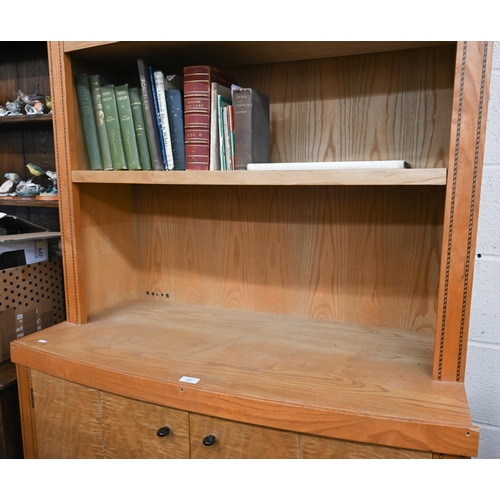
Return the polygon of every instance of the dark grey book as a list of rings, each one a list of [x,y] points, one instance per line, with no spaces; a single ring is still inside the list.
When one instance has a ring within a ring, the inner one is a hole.
[[[246,170],[249,163],[268,163],[270,154],[270,101],[268,96],[257,91],[251,88],[238,88],[233,91],[232,100],[234,119],[235,168],[237,170]]]
[[[167,103],[168,120],[169,120],[171,138],[174,162],[174,170],[185,170],[186,168],[185,154],[184,131],[183,100],[182,90],[177,89],[172,89],[165,92]]]

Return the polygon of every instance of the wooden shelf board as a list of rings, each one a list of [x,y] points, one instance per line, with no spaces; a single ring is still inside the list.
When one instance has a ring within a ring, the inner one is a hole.
[[[85,325],[63,323],[15,341],[12,345],[11,356],[15,363],[71,381],[121,395],[188,411],[287,430],[384,445],[454,454],[477,454],[478,430],[472,426],[463,384],[439,382],[431,379],[434,336],[428,333],[347,324],[201,306],[174,305],[167,299],[152,298],[134,301],[95,316]],[[199,378],[197,385],[179,382],[182,376]]]
[[[30,124],[42,122],[52,122],[52,114],[35,114],[31,115],[26,115],[4,116],[0,117],[0,126],[2,125],[6,126],[16,124]]]
[[[137,184],[208,185],[446,185],[446,168],[437,168],[435,169],[394,169],[372,170],[315,170],[293,171],[106,171],[76,170],[72,171],[72,180],[76,183]]]
[[[0,206],[5,206],[20,207],[18,206],[27,207],[54,208],[58,208],[58,199],[50,199],[44,200],[36,199],[33,197],[22,197],[2,196],[0,199]]]
[[[449,41],[408,41],[404,42],[384,41],[365,41],[361,42],[345,41],[276,41],[272,42],[244,41],[233,41],[229,43],[225,41],[159,41],[81,42],[64,42],[64,52],[71,53],[73,57],[88,60],[94,63],[110,65],[119,70],[127,72],[133,68],[137,69],[137,59],[145,56],[150,63],[161,67],[168,63],[169,68],[176,67],[180,69],[185,66],[197,64],[201,61],[221,68],[233,66],[275,63],[346,56],[454,44]]]

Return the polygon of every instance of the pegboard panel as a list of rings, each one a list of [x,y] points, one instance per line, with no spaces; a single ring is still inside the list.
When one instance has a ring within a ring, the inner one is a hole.
[[[1,284],[0,297],[0,310],[15,309],[16,314],[23,313],[36,309],[47,312],[52,310],[53,316],[52,325],[66,320],[62,268],[62,262],[60,258],[55,258],[50,260],[34,264],[1,270],[0,275]]]

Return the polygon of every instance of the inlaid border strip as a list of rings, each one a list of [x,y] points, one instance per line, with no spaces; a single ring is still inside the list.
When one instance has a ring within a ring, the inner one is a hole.
[[[461,70],[460,84],[459,101],[457,121],[457,129],[455,147],[451,201],[450,212],[450,217],[448,231],[448,239],[444,290],[443,303],[443,309],[441,330],[440,339],[438,371],[438,380],[441,380],[443,363],[447,308],[451,259],[451,255],[454,215],[455,209],[455,199],[457,178],[458,164],[459,148],[462,119],[462,114],[464,91],[465,74],[467,46],[467,42],[464,42],[463,46]]]
[[[485,88],[486,70],[488,54],[488,42],[484,42],[479,105],[476,134],[475,153],[472,188],[471,201],[469,219],[467,247],[465,272],[464,279],[464,290],[462,304],[462,308],[457,366],[456,381],[458,382],[460,379],[462,364],[463,343],[465,331],[465,320],[467,308],[467,296],[469,288],[469,280],[472,243],[475,209],[477,181],[479,160],[479,151],[481,143],[481,131],[483,112],[484,94]]]
[[[64,51],[63,42],[48,42],[50,46],[48,53],[50,63],[49,68],[58,68],[57,74],[58,80],[58,90],[60,93],[60,99],[53,99],[53,104],[54,108],[53,113],[61,118],[54,122],[54,141],[56,145],[64,144],[64,164],[60,158],[60,146],[55,148],[56,163],[58,172],[65,170],[66,185],[64,192],[65,201],[68,212],[68,217],[69,223],[66,225],[66,216],[60,216],[61,233],[64,240],[69,233],[70,249],[67,244],[63,242],[63,246],[64,250],[62,254],[65,271],[71,265],[73,270],[72,275],[72,283],[69,282],[68,273],[64,272],[65,289],[69,292],[70,285],[72,285],[74,297],[71,304],[66,304],[67,315],[70,316],[74,313],[75,317],[68,318],[73,322],[80,323],[80,316],[78,296],[77,282],[76,278],[77,274],[76,265],[77,260],[75,239],[73,223],[74,219],[73,206],[71,194],[71,173],[69,170],[69,154],[66,142],[68,136],[67,124],[68,120],[66,106],[61,104],[60,109],[56,107],[59,102],[63,103],[67,103],[65,92],[63,59],[64,55]],[[64,137],[60,141],[59,136],[59,128],[62,124]],[[71,301],[71,297],[69,293],[66,294],[66,302]],[[53,83],[55,76],[53,71],[50,77]],[[57,47],[57,54],[53,55],[54,47]],[[66,258],[68,253],[70,253],[70,259]],[[54,83],[52,92],[54,93]],[[61,198],[64,193],[60,193]]]

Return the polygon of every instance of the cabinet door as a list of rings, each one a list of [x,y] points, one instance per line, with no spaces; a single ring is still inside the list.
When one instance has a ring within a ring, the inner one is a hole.
[[[300,435],[299,440],[300,458],[327,459],[366,459],[371,458],[380,459],[399,458],[397,459],[410,458],[432,458],[432,453],[428,452],[402,449],[376,445],[372,444],[347,441],[308,435]]]
[[[32,370],[31,372],[34,401],[34,409],[39,458],[189,458],[189,426],[188,413],[115,395],[70,382]],[[158,430],[162,428],[163,437],[158,436]],[[167,434],[164,427],[168,427]]]
[[[100,403],[99,398],[99,391],[44,374],[31,369],[35,421],[38,449],[38,457],[43,459],[54,458],[66,459],[71,458],[103,458]]]
[[[105,458],[189,458],[189,426],[188,413],[107,393],[101,391],[103,442],[104,454]],[[162,438],[157,434],[161,428]]]
[[[209,417],[190,414],[190,433],[191,457],[196,459],[205,458],[250,458],[254,459],[261,458],[278,459],[297,458],[298,448],[298,436],[294,433],[282,431]],[[207,446],[203,441],[210,436],[215,436],[215,442]]]

